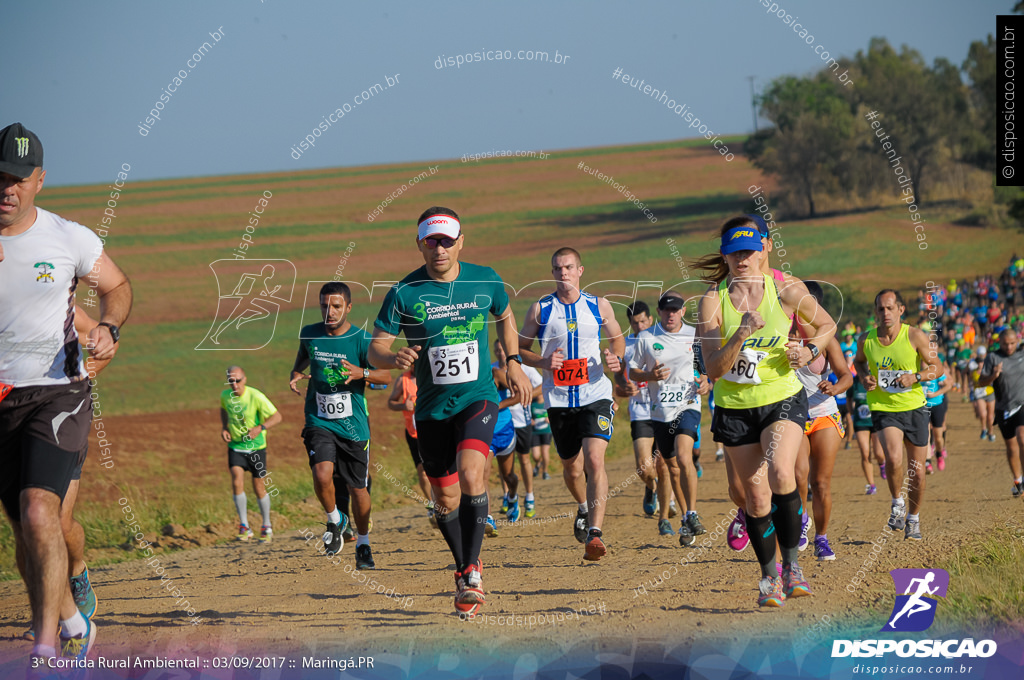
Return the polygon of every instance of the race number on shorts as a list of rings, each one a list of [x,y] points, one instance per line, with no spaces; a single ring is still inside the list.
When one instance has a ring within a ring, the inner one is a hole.
[[[740,353],[730,371],[723,376],[724,379],[739,384],[747,384],[756,385],[762,382],[757,370],[758,365],[764,358],[768,356],[768,352],[760,351],[749,348],[744,348]]]
[[[912,371],[904,370],[879,369],[878,386],[888,393],[902,393],[910,391],[911,387],[905,387],[900,384],[899,380],[902,375],[910,374]]]
[[[557,369],[552,369],[553,379],[554,386],[579,386],[588,384],[589,380],[588,365],[588,360],[585,358],[569,359],[563,360],[562,366]]]
[[[476,381],[479,374],[479,358],[476,340],[468,342],[428,348],[431,374],[434,384],[441,385],[458,384]]]
[[[351,396],[351,392],[338,392],[340,393],[326,394],[316,393],[317,411],[317,416],[322,419],[331,420],[345,418],[352,416]]]

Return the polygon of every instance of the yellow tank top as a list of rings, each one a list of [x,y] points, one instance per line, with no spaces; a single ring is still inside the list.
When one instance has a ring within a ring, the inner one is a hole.
[[[918,381],[909,388],[903,388],[894,381],[903,373],[917,373],[920,369],[919,356],[909,340],[909,326],[901,323],[901,329],[893,342],[888,346],[883,346],[879,340],[877,327],[870,331],[864,345],[864,351],[870,371],[877,381],[877,388],[867,392],[867,401],[872,411],[893,412],[909,411],[924,406],[926,400],[922,384]]]
[[[803,388],[786,356],[786,345],[792,321],[783,309],[775,283],[770,276],[764,275],[764,295],[756,310],[765,322],[765,326],[746,339],[735,363],[723,377],[715,382],[714,391],[715,405],[728,408],[755,408],[779,402],[800,392]],[[721,336],[724,345],[740,326],[743,314],[736,310],[729,297],[727,282],[723,280],[718,287],[722,317]]]

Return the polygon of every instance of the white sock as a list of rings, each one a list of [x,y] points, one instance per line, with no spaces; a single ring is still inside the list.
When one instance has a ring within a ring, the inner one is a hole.
[[[892,506],[898,506],[902,507],[906,504],[902,498],[893,498],[892,501]]]
[[[517,496],[512,496],[508,497],[509,505],[513,505],[517,503],[518,501],[518,496],[516,495]]]
[[[271,511],[271,503],[269,493],[263,497],[258,499],[258,503],[262,516],[262,521],[263,525],[269,527],[271,524],[270,509]]]
[[[697,512],[695,511],[690,511],[688,510],[685,515],[686,518],[697,515]]]
[[[336,507],[327,513],[328,522],[336,524],[339,524],[341,520],[341,515],[337,507]]]
[[[55,647],[42,645],[33,645],[31,655],[48,659],[56,657],[56,651]]]
[[[912,522],[919,521],[919,514],[908,514],[907,518],[908,522]]]
[[[75,637],[84,636],[88,630],[88,624],[80,612],[76,611],[70,619],[66,620],[61,620],[61,638],[68,639]]]
[[[536,499],[534,499],[534,494],[532,493],[527,493],[525,499],[526,497],[526,501],[532,502]]]
[[[244,492],[242,494],[234,495],[233,496],[234,501],[239,518],[239,523],[248,526],[247,515],[247,498]]]
[[[356,543],[357,547],[363,545],[369,545],[369,541],[368,534],[357,534],[357,539]]]
[[[1024,483],[1024,477],[1018,477],[1013,481],[1017,484],[1019,484]]]
[[[599,527],[594,526],[590,526],[587,532],[595,530],[600,531]]]
[[[578,506],[579,512],[586,514],[588,513],[587,503],[579,503]]]

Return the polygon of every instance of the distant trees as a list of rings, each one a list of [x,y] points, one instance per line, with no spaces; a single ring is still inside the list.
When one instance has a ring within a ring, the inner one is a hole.
[[[898,52],[883,38],[872,38],[868,49],[840,62],[840,68],[848,69],[855,85],[845,88],[827,68],[809,77],[783,76],[771,82],[758,99],[761,115],[775,125],[750,137],[745,145],[754,165],[778,178],[783,191],[789,195],[789,203],[801,205],[808,216],[816,216],[818,195],[842,193],[853,198],[894,186],[892,174],[864,114],[875,111],[910,178],[915,202],[921,205],[925,188],[937,169],[951,161],[967,162],[987,170],[994,169],[994,100],[995,62],[993,41],[973,43],[963,67],[971,86],[963,84],[959,68],[941,57],[929,67],[918,52],[904,45]],[[991,133],[983,126],[991,124]]]

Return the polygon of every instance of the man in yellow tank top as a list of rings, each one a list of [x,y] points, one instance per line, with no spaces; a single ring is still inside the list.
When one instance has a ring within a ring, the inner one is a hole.
[[[857,372],[867,390],[867,400],[872,413],[873,431],[878,432],[889,472],[887,480],[892,497],[891,513],[887,524],[892,531],[905,530],[905,539],[921,540],[919,517],[925,486],[925,464],[929,437],[929,412],[921,383],[942,375],[937,348],[923,331],[903,323],[902,318],[906,308],[899,291],[884,289],[875,297],[875,314],[878,326],[861,335],[855,360]],[[905,469],[901,446],[905,442],[909,461],[909,515],[901,494]]]

